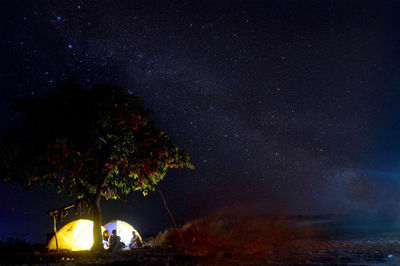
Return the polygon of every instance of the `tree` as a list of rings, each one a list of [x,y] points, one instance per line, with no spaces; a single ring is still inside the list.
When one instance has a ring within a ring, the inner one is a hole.
[[[145,195],[157,187],[157,183],[163,179],[169,168],[194,168],[190,162],[188,154],[173,145],[167,133],[157,129],[149,118],[150,111],[145,109],[141,100],[121,87],[106,85],[97,85],[87,91],[71,79],[58,87],[58,93],[39,98],[15,100],[13,108],[24,116],[21,125],[12,128],[4,135],[0,144],[1,159],[0,174],[4,182],[15,181],[27,188],[37,185],[55,187],[59,193],[63,192],[70,196],[88,199],[93,211],[94,228],[93,232],[94,242],[92,250],[102,250],[101,235],[101,216],[100,201],[102,197],[116,199],[122,195],[135,191],[141,192]]]

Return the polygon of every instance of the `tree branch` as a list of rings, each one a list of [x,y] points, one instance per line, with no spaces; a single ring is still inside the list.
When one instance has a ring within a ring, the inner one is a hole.
[[[110,175],[114,170],[116,166],[112,166],[114,167],[110,168],[107,174],[104,179],[102,184],[101,185],[98,189],[98,193],[100,193],[101,190],[105,185],[108,179],[108,178]]]
[[[184,239],[182,235],[178,229],[173,216],[168,206],[164,196],[159,186],[157,185],[156,185],[159,192],[161,196],[165,207],[169,214],[173,224],[174,228],[181,240],[183,245],[185,245]]]

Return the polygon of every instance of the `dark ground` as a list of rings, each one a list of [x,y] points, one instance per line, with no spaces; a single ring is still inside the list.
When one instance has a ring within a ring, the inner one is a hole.
[[[364,216],[362,218],[353,216],[349,217],[331,215],[323,216],[303,216],[272,218],[253,215],[234,215],[226,212],[211,215],[189,222],[179,229],[180,235],[174,230],[170,229],[146,241],[147,246],[130,251],[121,251],[112,254],[108,252],[95,256],[87,251],[75,252],[44,252],[43,246],[31,245],[17,239],[0,242],[2,246],[0,250],[0,264],[50,264],[89,265],[94,264],[111,265],[115,264],[122,265],[278,265],[388,265],[400,265],[400,231],[398,222]]]
[[[41,254],[38,252],[10,254],[0,260],[1,264],[56,264],[87,265],[94,264],[111,265],[115,264],[122,265],[238,265],[268,265],[285,264],[334,265],[338,264],[343,265],[372,265],[383,264],[400,265],[400,239],[381,238],[373,240],[357,240],[345,241],[331,240],[327,241],[313,240],[303,240],[291,241],[277,246],[273,246],[267,250],[253,254],[238,254],[231,250],[216,250],[214,254],[202,255],[180,251],[176,251],[170,248],[140,248],[133,251],[122,251],[115,254],[106,254],[95,257],[87,252],[66,252]]]

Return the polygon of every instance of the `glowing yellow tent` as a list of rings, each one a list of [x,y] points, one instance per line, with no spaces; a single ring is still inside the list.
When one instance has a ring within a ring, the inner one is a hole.
[[[116,229],[117,235],[121,237],[121,242],[125,242],[123,243],[128,247],[132,238],[132,231],[135,231],[138,236],[140,240],[142,243],[142,239],[140,235],[136,229],[131,225],[123,221],[119,220],[114,220],[103,226],[109,231],[110,235],[114,229],[115,231]]]
[[[80,250],[89,250],[93,244],[93,222],[89,220],[84,219],[80,219],[71,222],[66,225],[60,229],[57,233],[58,249],[61,250],[79,251]],[[46,247],[50,250],[57,250],[55,236],[53,236]],[[102,233],[105,229],[102,225]]]

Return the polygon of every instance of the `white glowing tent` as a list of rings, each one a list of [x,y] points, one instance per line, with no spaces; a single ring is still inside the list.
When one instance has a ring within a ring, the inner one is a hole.
[[[142,243],[142,239],[140,235],[136,229],[131,225],[126,222],[119,220],[114,220],[103,226],[108,230],[108,231],[111,235],[113,230],[116,230],[117,234],[117,235],[121,237],[121,242],[123,242],[127,246],[129,245],[133,235],[132,236],[132,231],[135,231],[138,236],[140,240]]]
[[[93,243],[93,222],[89,220],[84,219],[81,219],[70,222],[57,231],[57,235],[58,249],[61,250],[79,251],[80,250],[88,250],[92,247]],[[55,236],[53,236],[46,247],[50,250],[57,250]],[[102,232],[106,230],[102,225]]]

